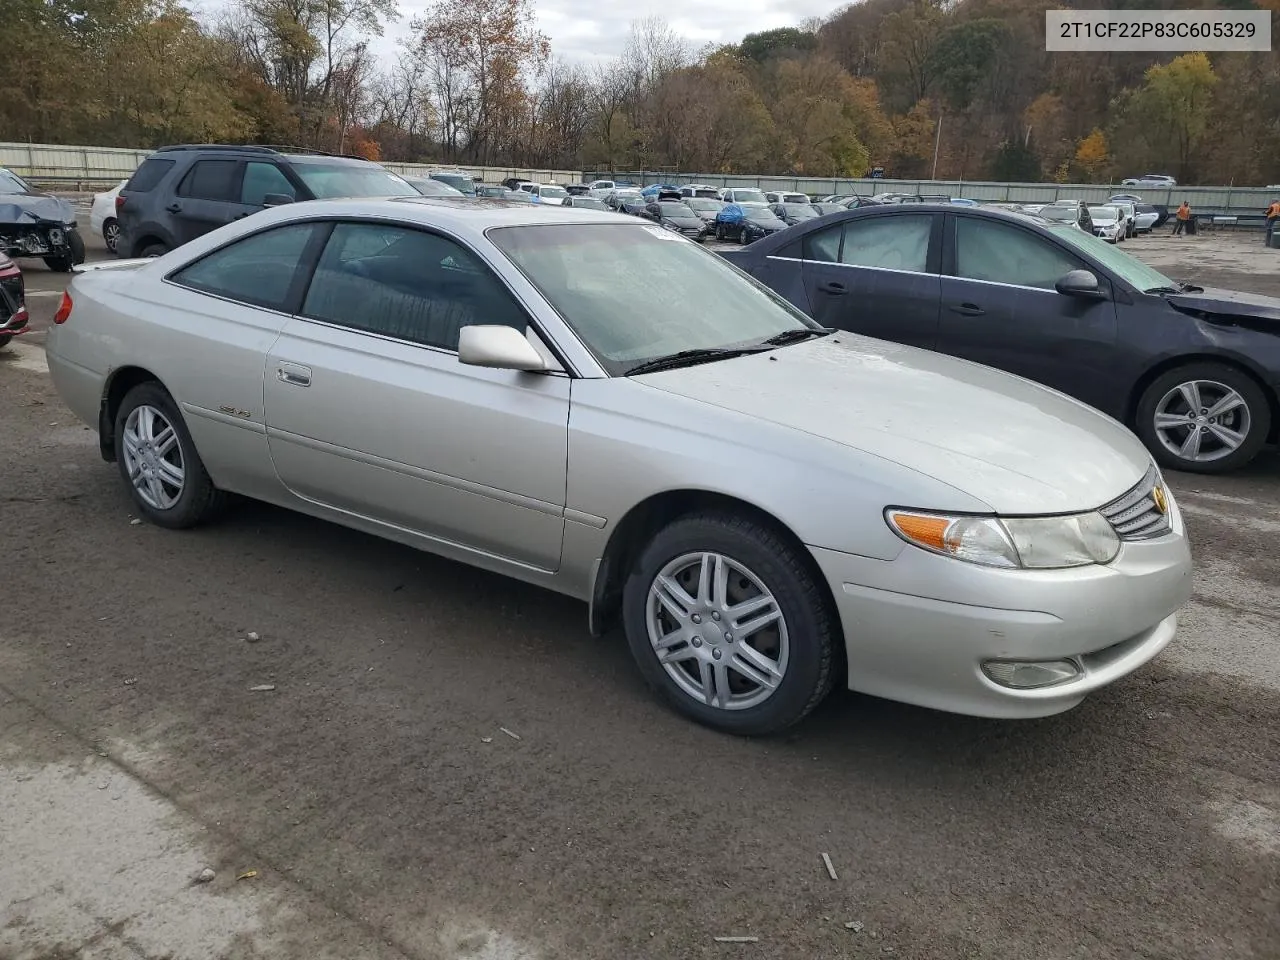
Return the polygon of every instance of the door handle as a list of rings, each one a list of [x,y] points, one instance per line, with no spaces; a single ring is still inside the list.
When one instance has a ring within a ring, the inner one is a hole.
[[[965,302],[967,303],[953,304],[948,307],[952,312],[967,316],[979,316],[985,314],[985,309],[976,304]]]
[[[278,380],[286,384],[304,387],[310,386],[312,373],[310,368],[299,364],[287,363],[281,363],[277,368],[276,375]]]
[[[170,204],[165,208],[168,212],[175,213],[179,213],[181,210],[181,205],[176,202]]]
[[[820,284],[820,289],[824,292],[834,295],[842,295],[848,292],[848,288],[844,283],[837,281],[828,281]]]

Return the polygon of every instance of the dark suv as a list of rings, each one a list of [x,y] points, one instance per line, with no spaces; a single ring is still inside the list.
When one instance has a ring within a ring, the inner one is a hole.
[[[261,146],[181,145],[161,148],[146,158],[116,197],[116,211],[121,233],[117,248],[123,257],[155,257],[221,226],[262,209],[299,200],[334,198],[419,195],[409,183],[377,164],[360,158]]]

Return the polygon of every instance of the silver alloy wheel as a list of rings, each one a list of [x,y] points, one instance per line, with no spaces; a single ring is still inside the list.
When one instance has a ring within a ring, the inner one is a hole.
[[[117,247],[120,235],[120,228],[117,222],[111,221],[104,226],[103,234],[104,242],[110,252],[114,253],[117,251]]]
[[[1192,380],[1177,385],[1168,391],[1156,405],[1154,413],[1154,429],[1162,445],[1177,457],[1194,462],[1212,462],[1231,455],[1243,444],[1251,428],[1251,412],[1244,397],[1228,385],[1213,380]]]
[[[141,405],[130,412],[126,420],[123,436],[123,456],[130,480],[142,501],[156,510],[168,510],[176,504],[184,489],[185,474],[182,450],[176,431],[163,412],[150,405]]]
[[[774,693],[785,676],[789,659],[789,639],[786,621],[776,598],[755,573],[734,559],[711,551],[684,554],[667,563],[652,581],[646,605],[647,634],[659,662],[679,688],[692,699],[717,709],[742,710],[760,705]]]

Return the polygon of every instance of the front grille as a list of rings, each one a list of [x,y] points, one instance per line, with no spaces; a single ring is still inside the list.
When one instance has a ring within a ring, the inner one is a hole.
[[[1141,481],[1118,499],[1103,507],[1099,511],[1109,522],[1121,540],[1132,541],[1152,539],[1168,533],[1171,529],[1167,509],[1162,510],[1157,505],[1154,492],[1157,486],[1163,487],[1162,481],[1154,464]]]

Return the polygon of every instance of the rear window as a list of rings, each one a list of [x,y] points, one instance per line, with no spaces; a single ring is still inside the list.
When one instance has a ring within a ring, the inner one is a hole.
[[[126,184],[123,189],[132,192],[147,192],[154,188],[165,176],[173,166],[175,161],[171,159],[155,158],[149,158],[144,160]]]

